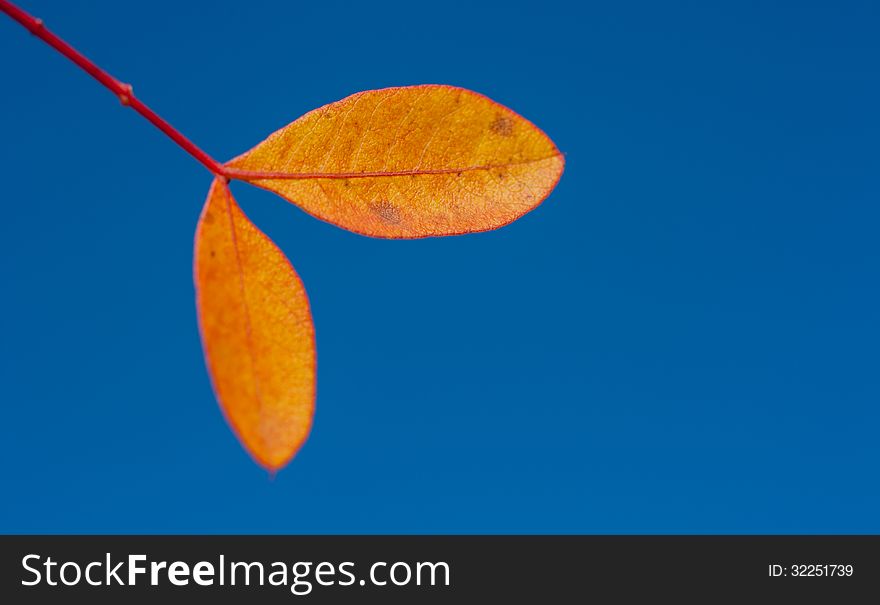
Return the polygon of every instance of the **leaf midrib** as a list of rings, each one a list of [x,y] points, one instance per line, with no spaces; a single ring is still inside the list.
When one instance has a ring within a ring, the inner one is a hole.
[[[228,166],[225,167],[225,176],[245,181],[256,180],[303,180],[336,179],[383,178],[410,176],[456,174],[468,172],[487,171],[542,162],[550,159],[562,157],[563,153],[556,153],[545,157],[499,164],[437,169],[419,169],[396,171],[376,171],[325,173],[298,173],[243,170]]]

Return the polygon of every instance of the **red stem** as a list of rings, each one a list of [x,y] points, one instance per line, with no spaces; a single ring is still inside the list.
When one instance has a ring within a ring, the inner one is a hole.
[[[225,167],[202,150],[147,106],[134,96],[131,85],[118,81],[78,51],[45,27],[42,20],[34,17],[7,0],[0,0],[0,10],[8,15],[28,30],[81,68],[116,95],[124,105],[131,107],[164,133],[188,153],[205,166],[214,174],[220,176],[227,176]]]

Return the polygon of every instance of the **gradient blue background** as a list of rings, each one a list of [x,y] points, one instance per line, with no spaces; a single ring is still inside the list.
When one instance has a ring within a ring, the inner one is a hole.
[[[272,195],[240,184],[232,187],[244,209],[289,255],[311,294],[318,339],[319,394],[315,430],[297,458],[273,480],[251,461],[227,427],[214,401],[199,346],[191,274],[192,234],[210,179],[203,168],[77,69],[7,19],[0,17],[0,165],[2,216],[0,223],[0,401],[0,532],[878,532],[880,443],[880,203],[880,9],[872,2],[589,3],[419,2],[73,2],[22,0],[27,8],[138,92],[141,97],[218,159],[231,158],[306,111],[363,89],[418,83],[451,83],[483,92],[539,124],[567,155],[567,171],[547,203],[515,224],[493,233],[422,241],[381,241],[357,236],[318,221]]]

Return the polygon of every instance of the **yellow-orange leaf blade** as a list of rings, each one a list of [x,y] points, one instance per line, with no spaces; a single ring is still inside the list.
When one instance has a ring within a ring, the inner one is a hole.
[[[280,130],[249,151],[228,163],[235,176],[277,193],[317,217],[355,232],[377,237],[408,238],[457,234],[493,229],[512,222],[541,203],[553,189],[562,173],[564,161],[558,149],[542,131],[518,114],[475,92],[451,86],[425,85],[362,92],[309,113]]]
[[[283,253],[241,211],[223,179],[216,179],[212,185],[197,227],[194,265],[198,315],[205,355],[215,392],[225,415],[245,447],[260,464],[271,470],[279,469],[293,456],[309,435],[314,410],[316,357],[313,326],[307,297],[302,283]]]

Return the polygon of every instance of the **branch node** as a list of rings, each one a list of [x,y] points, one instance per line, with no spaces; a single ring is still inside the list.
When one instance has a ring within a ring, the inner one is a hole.
[[[120,83],[120,87],[123,92],[118,93],[118,97],[120,101],[123,106],[129,106],[131,102],[133,96],[133,89],[132,85],[124,83]]]

